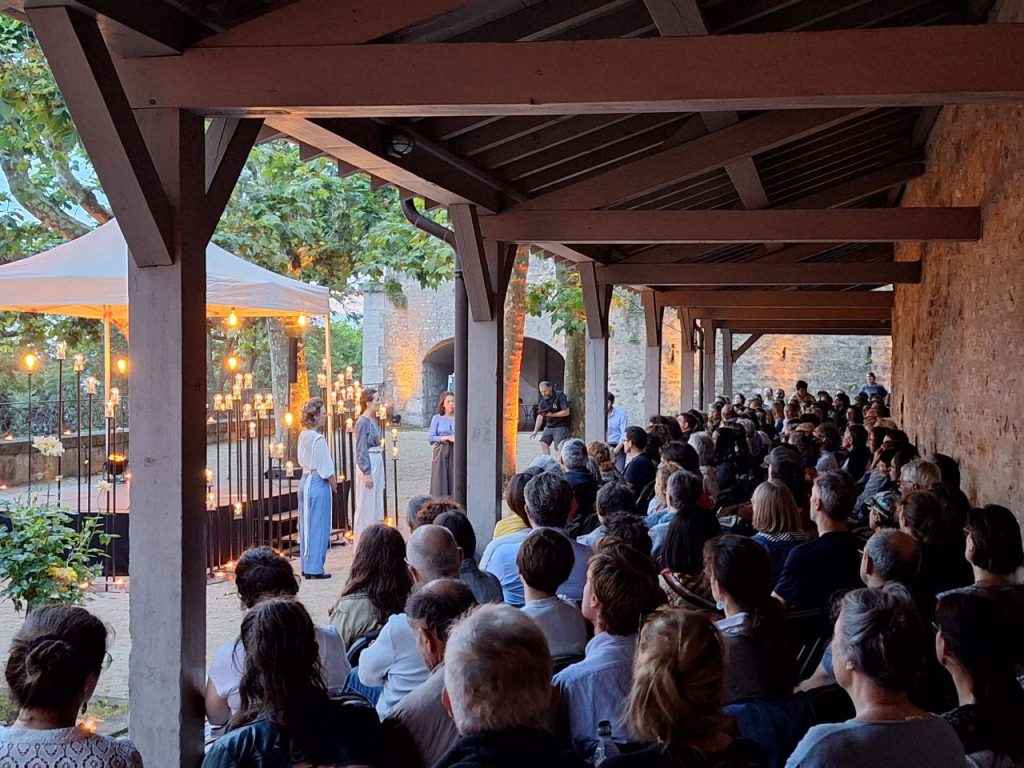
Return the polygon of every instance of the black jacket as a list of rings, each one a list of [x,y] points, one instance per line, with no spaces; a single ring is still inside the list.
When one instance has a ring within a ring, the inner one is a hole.
[[[516,728],[506,731],[476,734],[462,737],[455,745],[433,768],[585,768],[586,764],[576,754],[561,752],[552,733],[526,728]]]
[[[321,723],[310,730],[318,737],[315,744],[307,746],[307,754],[293,754],[291,739],[285,729],[264,716],[247,725],[229,731],[211,746],[202,764],[203,768],[289,768],[295,763],[324,764],[335,766],[359,765],[386,768],[380,754],[381,744],[379,719],[374,708],[362,696],[346,695],[331,700]]]

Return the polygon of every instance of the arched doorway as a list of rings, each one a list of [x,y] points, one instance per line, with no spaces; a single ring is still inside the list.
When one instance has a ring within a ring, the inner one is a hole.
[[[521,419],[521,427],[535,407],[539,397],[537,386],[540,381],[549,381],[559,390],[563,388],[565,362],[563,355],[546,343],[535,338],[525,337],[524,342],[520,381],[520,398],[523,403],[524,415]],[[434,345],[424,357],[422,362],[423,424],[429,424],[431,417],[436,411],[437,401],[440,394],[454,384],[454,338],[448,338]]]

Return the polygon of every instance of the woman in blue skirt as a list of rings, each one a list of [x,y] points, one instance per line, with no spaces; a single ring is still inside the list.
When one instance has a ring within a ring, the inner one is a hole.
[[[331,574],[324,572],[324,563],[329,544],[332,520],[332,502],[336,487],[335,468],[326,438],[320,431],[326,421],[326,410],[321,398],[312,398],[303,405],[300,418],[303,428],[298,438],[297,447],[298,461],[302,469],[299,493],[300,514],[299,529],[300,559],[302,576],[308,579],[319,579],[330,578]]]

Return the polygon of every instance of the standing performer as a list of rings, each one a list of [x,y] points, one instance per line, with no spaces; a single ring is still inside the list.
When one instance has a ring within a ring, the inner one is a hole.
[[[384,460],[382,455],[381,434],[374,413],[381,401],[375,389],[362,389],[360,400],[360,416],[355,423],[355,456],[356,468],[355,497],[356,507],[353,531],[357,541],[365,529],[374,524],[384,522]]]
[[[324,563],[328,547],[332,523],[332,502],[336,489],[335,467],[326,438],[319,430],[323,427],[326,419],[326,409],[321,398],[312,398],[302,406],[300,421],[304,428],[299,435],[297,445],[297,457],[302,470],[302,477],[299,486],[300,521],[299,534],[301,572],[305,579],[321,579],[330,578],[332,574],[324,572]]]
[[[428,437],[428,441],[432,447],[432,460],[430,486],[430,495],[436,498],[451,495],[453,488],[453,468],[452,453],[455,440],[455,426],[454,422],[455,402],[454,393],[447,391],[441,394],[437,412],[432,418]]]

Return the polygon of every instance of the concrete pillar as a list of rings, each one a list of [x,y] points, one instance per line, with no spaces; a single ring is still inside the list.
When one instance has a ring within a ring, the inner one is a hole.
[[[662,359],[662,348],[660,344],[654,346],[647,346],[645,350],[644,395],[644,418],[661,413],[661,404],[660,400],[662,379],[661,371]]]
[[[607,434],[607,407],[606,396],[608,388],[608,336],[594,337],[586,338],[585,375],[586,386],[585,411],[585,439],[588,443],[594,440],[605,441]]]
[[[716,395],[715,387],[716,345],[717,328],[713,320],[702,319],[701,324],[704,330],[704,348],[702,358],[701,372],[704,390],[702,408],[706,409],[709,403],[714,402]]]
[[[731,329],[723,328],[721,332],[722,336],[723,385],[723,394],[731,400],[734,393],[733,388],[732,333]]]
[[[174,212],[176,237],[172,266],[137,267],[133,257],[128,260],[132,365],[131,425],[132,510],[129,519],[131,557],[129,689],[132,709],[130,736],[148,764],[168,766],[198,765],[202,760],[206,647],[205,577],[206,553],[205,518],[206,396],[205,243],[194,226],[203,198],[203,118],[185,110],[144,110],[137,113]]]
[[[496,313],[496,319],[484,321],[469,320],[467,338],[470,386],[465,402],[467,425],[466,438],[466,510],[474,528],[480,554],[492,536],[495,524],[500,516],[503,444],[502,416],[503,396],[503,316]]]

